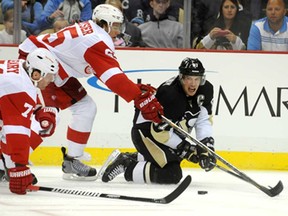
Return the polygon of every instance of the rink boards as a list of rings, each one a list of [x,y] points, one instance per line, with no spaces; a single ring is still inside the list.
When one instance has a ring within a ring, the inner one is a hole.
[[[117,49],[116,54],[122,68],[130,79],[136,82],[148,83],[156,87],[166,80],[178,74],[177,69],[183,58],[187,57],[200,58],[206,70],[206,77],[214,86],[214,101],[213,110],[215,146],[219,154],[239,168],[256,169],[273,169],[288,170],[288,141],[287,128],[288,110],[287,53],[257,53],[227,52],[207,52],[191,50],[181,50]],[[134,110],[133,102],[127,103],[110,91],[94,77],[89,78],[81,78],[80,80],[96,103],[98,112],[94,124],[87,150],[92,156],[91,164],[101,164],[114,148],[118,148],[124,151],[134,151],[130,136],[130,132]],[[31,160],[34,164],[49,165],[55,165],[60,164],[62,160],[60,146],[65,144],[66,128],[71,118],[69,110],[65,110],[60,113],[61,120],[53,137],[47,138],[38,150],[32,154]],[[0,59],[17,58],[17,47],[0,47]],[[195,166],[183,162],[183,166]]]

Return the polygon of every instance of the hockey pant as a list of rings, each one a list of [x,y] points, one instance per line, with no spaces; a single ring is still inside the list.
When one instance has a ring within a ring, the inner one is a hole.
[[[168,147],[163,144],[159,144],[151,139],[145,136],[145,131],[141,131],[133,127],[131,132],[132,140],[137,150],[146,160],[140,161],[131,169],[127,168],[125,175],[126,180],[131,180],[138,183],[147,183],[170,184],[176,184],[181,180],[182,176],[182,170],[180,166],[181,161],[177,155]]]
[[[67,154],[72,157],[81,157],[83,154],[90,135],[95,117],[97,112],[96,105],[92,98],[88,95],[85,89],[79,81],[75,77],[70,77],[66,83],[62,86],[58,87],[53,83],[48,86],[42,93],[46,106],[50,106],[57,107],[63,110],[67,108],[72,112],[72,119],[68,126],[67,133],[67,140],[68,150]]]

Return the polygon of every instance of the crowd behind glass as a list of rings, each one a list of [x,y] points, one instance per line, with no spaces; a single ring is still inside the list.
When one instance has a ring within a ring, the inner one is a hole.
[[[192,0],[191,7],[191,24],[190,35],[183,35],[184,9],[184,0],[21,0],[21,12],[22,10],[20,38],[21,42],[31,35],[36,35],[56,32],[76,22],[82,22],[92,19],[93,9],[100,4],[111,4],[123,12],[125,18],[123,23],[121,32],[114,43],[115,46],[165,48],[183,48],[183,39],[188,36],[192,49],[242,50],[288,51],[288,41],[286,9],[288,5],[286,0]],[[13,44],[13,18],[14,0],[0,0],[1,4],[0,19],[0,44]],[[264,44],[263,40],[271,41]],[[277,40],[276,45],[271,42]]]

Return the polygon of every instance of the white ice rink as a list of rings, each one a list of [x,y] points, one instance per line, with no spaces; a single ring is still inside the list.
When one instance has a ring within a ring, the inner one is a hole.
[[[31,192],[26,195],[19,195],[11,194],[8,189],[8,183],[0,183],[0,216],[81,216],[119,216],[140,215],[151,216],[151,215],[198,216],[284,216],[288,215],[288,172],[260,171],[242,171],[258,183],[264,186],[275,186],[280,179],[284,185],[284,189],[280,195],[275,197],[270,197],[252,185],[215,168],[212,172],[206,172],[199,169],[184,169],[184,176],[188,175],[192,175],[192,182],[185,192],[170,204],[157,204],[104,198],[86,197],[81,196],[40,191],[36,192]],[[113,194],[154,198],[162,198],[171,192],[177,186],[173,185],[142,185],[131,183],[127,183],[124,179],[123,175],[118,176],[116,179],[109,183],[103,183],[99,180],[92,182],[74,182],[62,180],[62,173],[60,167],[36,167],[31,168],[37,178],[41,186],[82,190]],[[198,195],[198,190],[204,190],[209,192],[205,195]]]

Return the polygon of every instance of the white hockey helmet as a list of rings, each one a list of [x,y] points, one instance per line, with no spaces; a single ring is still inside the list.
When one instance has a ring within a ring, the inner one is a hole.
[[[29,53],[26,60],[27,72],[31,79],[32,79],[32,74],[34,70],[36,70],[40,72],[40,76],[43,78],[44,77],[49,73],[55,75],[58,73],[59,68],[59,64],[55,58],[50,51],[44,48],[37,48],[37,49]]]
[[[123,23],[124,18],[122,12],[117,8],[109,4],[101,4],[97,6],[96,6],[94,10],[93,11],[92,20],[94,20],[95,22],[96,19],[100,21],[103,20],[110,26],[112,26],[113,23]]]

